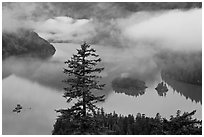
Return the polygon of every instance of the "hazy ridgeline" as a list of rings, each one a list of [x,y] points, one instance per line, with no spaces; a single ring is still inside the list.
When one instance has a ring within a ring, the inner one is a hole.
[[[134,68],[134,74],[145,78],[141,78],[142,80],[154,73],[155,69],[159,68],[160,69],[173,61],[177,65],[182,66],[188,64],[187,68],[194,70],[192,63],[198,62],[200,65],[202,44],[201,31],[201,3],[136,3],[132,4],[128,3],[124,4],[118,3],[68,3],[64,4],[42,3],[3,3],[3,32],[14,32],[18,35],[19,28],[31,29],[37,32],[43,38],[53,42],[69,42],[69,44],[74,46],[81,43],[82,40],[86,40],[95,46],[105,62],[117,63],[117,66],[125,70]],[[56,67],[61,64],[64,60],[59,59],[54,61],[49,61],[49,65],[54,66],[49,68],[54,71],[53,67]],[[186,55],[178,60],[174,59],[176,53],[179,54],[184,54]],[[169,53],[168,57],[169,63],[167,60],[163,61],[166,57],[165,53]],[[197,57],[191,58],[192,54],[194,55],[198,53]],[[20,63],[26,63],[26,61],[20,60]],[[91,8],[96,12],[89,12]],[[68,57],[69,57],[69,53],[63,53]],[[84,12],[79,12],[76,8],[79,9]],[[164,57],[159,55],[164,53]],[[11,58],[8,62],[12,62]],[[113,54],[117,52],[119,54]]]
[[[50,42],[55,47],[56,51],[52,58],[45,59],[20,57],[12,56],[3,59],[2,64],[2,72],[3,80],[12,74],[22,78],[52,89],[52,91],[62,91],[64,84],[61,82],[65,77],[62,71],[64,66],[64,61],[72,56],[75,51],[83,41],[88,41],[102,58],[102,66],[106,67],[102,74],[103,78],[102,81],[107,84],[104,92],[108,96],[112,90],[111,83],[114,79],[121,78],[135,78],[147,83],[156,82],[161,79],[160,73],[164,71],[168,74],[171,74],[173,79],[188,83],[202,85],[202,9],[201,3],[65,3],[3,3],[2,12],[2,24],[3,34],[9,33],[18,36],[22,29],[36,32],[41,37]],[[199,103],[200,99],[186,92],[183,92],[184,96],[188,96],[193,100]],[[182,86],[173,82],[169,81],[166,74],[167,82],[177,88],[183,90]],[[17,49],[11,52],[21,52]]]

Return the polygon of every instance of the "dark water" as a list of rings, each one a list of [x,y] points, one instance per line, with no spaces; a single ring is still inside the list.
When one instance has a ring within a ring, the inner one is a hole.
[[[161,78],[160,71],[152,61],[146,61],[144,65],[125,54],[125,52],[115,51],[113,49],[105,48],[99,48],[97,49],[103,60],[102,66],[105,66],[105,71],[101,74],[103,78],[101,82],[106,83],[106,87],[103,92],[95,93],[98,94],[106,94],[106,101],[97,105],[104,107],[106,112],[111,112],[115,111],[118,113],[125,115],[132,114],[136,115],[138,112],[146,114],[146,116],[150,116],[154,117],[158,111],[162,117],[168,118],[172,115],[175,115],[179,108],[181,112],[188,111],[197,110],[195,117],[202,120],[202,87],[188,84],[169,79]],[[61,81],[65,78],[64,74],[62,72],[62,68],[65,67],[63,63],[65,59],[70,57],[74,52],[75,54],[76,45],[59,44],[55,44],[57,51],[55,55],[49,61],[29,60],[13,58],[3,62],[3,79],[2,83],[3,87],[2,89],[3,93],[2,102],[2,128],[3,134],[51,134],[55,120],[58,114],[53,110],[61,108],[68,107],[65,100],[62,96],[62,87],[64,86]],[[147,87],[144,91],[128,90],[117,88],[115,92],[111,85],[112,80],[119,77],[124,78],[128,77],[137,78],[145,81]],[[169,89],[165,96],[159,95],[155,89],[155,88],[160,81],[166,82],[168,89]],[[12,112],[13,109],[18,103],[22,105],[24,109],[18,114]],[[150,65],[146,68],[141,66]],[[31,107],[31,110],[25,109]],[[151,66],[151,71],[147,70],[150,68]]]

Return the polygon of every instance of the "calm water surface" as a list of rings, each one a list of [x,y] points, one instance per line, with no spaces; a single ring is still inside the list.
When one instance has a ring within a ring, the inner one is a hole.
[[[54,44],[57,50],[55,55],[50,60],[46,61],[33,60],[29,61],[22,59],[13,58],[3,62],[3,74],[2,89],[3,93],[2,102],[2,128],[3,134],[51,134],[56,118],[58,114],[54,110],[67,107],[69,106],[62,96],[63,91],[62,88],[64,86],[61,82],[65,77],[61,69],[66,66],[62,63],[74,53],[77,46],[74,44]],[[197,110],[195,117],[202,120],[202,87],[188,84],[169,79],[161,78],[160,71],[153,62],[145,62],[156,68],[152,69],[154,73],[145,73],[148,77],[148,78],[140,76],[144,73],[137,74],[133,72],[138,68],[132,64],[128,65],[123,62],[129,63],[130,58],[114,58],[115,51],[112,49],[99,47],[97,50],[103,60],[103,66],[105,66],[105,70],[102,74],[103,78],[101,82],[106,83],[106,87],[102,93],[106,95],[106,101],[97,105],[104,107],[106,112],[116,112],[125,115],[132,114],[136,115],[138,112],[143,113],[147,116],[155,117],[156,113],[159,112],[162,117],[168,118],[172,115],[175,115],[178,109],[182,111],[182,112],[187,111]],[[136,91],[128,92],[124,90],[114,91],[111,85],[111,81],[119,77],[126,77],[139,78],[144,80],[148,88],[145,90],[144,94],[138,96]],[[160,96],[155,89],[155,88],[160,81],[164,81],[169,89],[165,96]],[[13,109],[19,102],[24,108],[21,113],[17,114],[12,112]],[[25,109],[31,107],[31,110]],[[100,92],[95,94],[101,94]]]

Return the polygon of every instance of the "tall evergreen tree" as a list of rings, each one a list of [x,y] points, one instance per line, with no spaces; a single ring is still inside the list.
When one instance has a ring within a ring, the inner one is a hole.
[[[69,121],[75,121],[71,123],[73,123],[75,128],[76,134],[84,134],[92,127],[93,129],[94,120],[93,122],[93,117],[96,113],[96,111],[98,108],[95,104],[98,102],[104,101],[104,95],[98,96],[97,96],[92,93],[96,90],[102,90],[105,85],[104,84],[100,84],[98,80],[98,79],[102,77],[96,74],[99,73],[105,68],[99,67],[97,67],[97,63],[101,62],[101,58],[96,54],[96,50],[90,47],[90,45],[85,42],[81,45],[81,49],[77,49],[77,54],[75,54],[68,60],[64,63],[67,65],[67,68],[64,68],[64,72],[67,76],[67,78],[63,82],[67,83],[67,87],[64,88],[65,91],[63,96],[67,99],[67,103],[71,103],[72,101],[73,105],[70,108],[57,110],[57,112],[61,112],[61,116],[59,116],[59,119],[63,120],[64,119],[69,119]]]

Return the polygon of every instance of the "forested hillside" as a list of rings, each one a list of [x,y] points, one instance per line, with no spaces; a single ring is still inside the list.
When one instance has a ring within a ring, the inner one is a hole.
[[[46,58],[52,56],[55,52],[55,48],[48,42],[42,38],[38,36],[38,34],[32,31],[22,29],[17,32],[12,32],[14,33],[8,32],[3,32],[2,37],[2,58],[4,59],[10,56],[28,56],[42,58]]]

